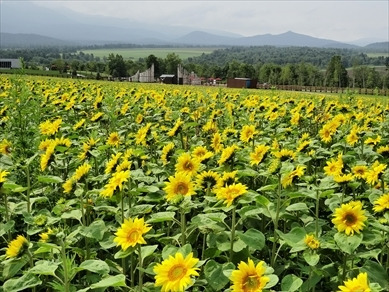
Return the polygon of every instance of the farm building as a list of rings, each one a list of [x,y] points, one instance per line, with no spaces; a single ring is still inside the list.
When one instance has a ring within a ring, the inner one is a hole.
[[[20,69],[22,67],[19,59],[0,59],[0,68],[4,69]]]
[[[172,74],[162,74],[160,77],[161,82],[165,84],[177,84],[177,79],[176,75]]]
[[[140,82],[144,83],[149,82],[155,82],[154,73],[154,64],[152,64],[150,68],[143,72],[141,72],[138,70],[133,76],[129,77],[129,81],[136,82]]]
[[[227,80],[227,87],[234,88],[256,88],[257,86],[257,81],[256,79],[246,78],[230,78],[228,79]]]

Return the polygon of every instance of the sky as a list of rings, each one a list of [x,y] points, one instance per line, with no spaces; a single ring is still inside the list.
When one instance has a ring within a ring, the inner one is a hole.
[[[174,0],[176,1],[154,0],[135,1],[131,0],[110,1],[100,0],[67,0],[63,1],[53,0],[49,1],[32,1],[39,5],[51,8],[57,8],[64,7],[81,13],[114,17],[149,23],[157,25],[165,24],[179,26],[189,26],[204,30],[208,29],[225,31],[246,36],[250,36],[262,34],[278,34],[291,31],[316,37],[346,42],[367,38],[389,41],[389,0],[369,0],[365,1],[347,0],[338,0],[334,1],[326,0],[319,1],[315,0],[307,1],[278,0],[268,1],[257,0],[245,1],[224,1],[220,0],[200,1]]]

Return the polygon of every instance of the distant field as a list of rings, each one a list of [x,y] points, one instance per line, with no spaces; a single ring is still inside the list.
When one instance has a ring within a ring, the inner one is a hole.
[[[196,48],[190,47],[192,48],[131,48],[105,49],[101,49],[83,50],[84,53],[88,53],[100,58],[107,57],[112,53],[122,55],[124,59],[128,59],[137,60],[140,58],[145,58],[152,54],[160,58],[164,58],[170,53],[174,53],[178,55],[182,60],[186,59],[190,57],[194,57],[202,55],[203,53],[208,54],[212,52],[218,48],[204,47],[200,47]]]
[[[380,53],[367,53],[367,56],[370,57],[376,57],[374,58],[382,56],[387,57],[389,57],[389,53],[382,52]]]

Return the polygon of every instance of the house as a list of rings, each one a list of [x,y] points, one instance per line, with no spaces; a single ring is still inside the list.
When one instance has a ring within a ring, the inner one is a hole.
[[[18,69],[22,68],[21,63],[19,59],[0,59],[0,69]]]
[[[234,88],[257,88],[257,81],[256,79],[246,78],[228,78],[227,81],[227,87]]]

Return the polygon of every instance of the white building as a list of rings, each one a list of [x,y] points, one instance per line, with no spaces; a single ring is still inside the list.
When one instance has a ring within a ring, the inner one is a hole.
[[[22,68],[21,63],[19,59],[0,59],[0,68],[3,69],[18,69]]]

